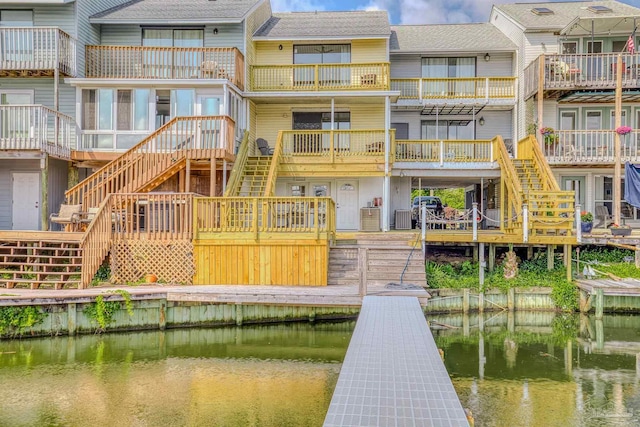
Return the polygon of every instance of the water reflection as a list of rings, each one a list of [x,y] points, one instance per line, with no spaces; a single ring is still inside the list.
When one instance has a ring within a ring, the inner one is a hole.
[[[328,324],[294,324],[233,328],[174,330],[170,331],[22,340],[0,342],[0,388],[12,398],[0,400],[0,426],[39,425],[188,426],[315,426],[322,425],[355,322]]]
[[[610,316],[598,321],[586,316],[543,313],[504,313],[499,314],[453,315],[429,315],[438,345],[445,353],[445,363],[464,406],[471,409],[479,426],[640,426],[640,317],[628,316]]]

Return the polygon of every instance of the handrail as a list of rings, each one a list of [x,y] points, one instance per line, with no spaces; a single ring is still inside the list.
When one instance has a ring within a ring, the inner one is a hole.
[[[109,252],[111,243],[112,223],[112,213],[113,199],[108,196],[100,203],[97,213],[88,227],[81,241],[80,246],[83,250],[80,288],[87,288],[91,282],[96,272]]]
[[[437,78],[391,78],[391,90],[400,91],[400,99],[488,99],[506,99],[515,98],[516,92],[515,87],[516,77],[507,76],[501,77],[486,77]]]
[[[280,162],[282,155],[282,132],[279,132],[274,149],[265,186],[264,194],[262,195],[265,197],[273,196],[274,195],[277,173]]]
[[[249,146],[249,132],[245,132],[243,139],[241,142],[233,167],[226,185],[226,189],[224,195],[226,197],[230,197],[237,194],[239,190],[239,186],[241,185],[241,178],[248,158]]]
[[[66,192],[67,202],[73,204],[82,204],[84,209],[97,206],[108,194],[122,192],[135,192],[160,174],[177,167],[187,159],[198,158],[213,159],[217,150],[228,150],[229,137],[234,135],[233,127],[235,126],[233,120],[226,116],[197,116],[195,117],[176,117],[126,152]]]
[[[243,91],[244,75],[244,57],[237,47],[172,47],[91,45],[86,47],[86,78],[104,78],[179,79],[195,78],[204,79],[228,79]]]
[[[395,161],[406,162],[429,162],[450,163],[487,162],[494,162],[492,150],[493,144],[492,140],[396,140]]]
[[[533,135],[529,135],[518,142],[518,159],[527,159],[532,160],[537,170],[542,181],[543,190],[548,191],[561,191],[554,177],[551,169],[537,141]]]
[[[77,75],[76,45],[78,41],[57,27],[0,27],[0,39],[4,41],[0,45],[0,70],[36,70],[45,71],[58,69],[63,75],[73,77]]]
[[[282,139],[282,156],[303,156],[316,157],[334,162],[336,158],[381,157],[385,155],[385,129],[367,129],[363,130],[352,129],[348,130],[287,130],[281,131]]]
[[[523,204],[523,192],[521,184],[514,166],[510,158],[501,136],[497,135],[493,140],[494,146],[494,156],[500,167],[503,172],[503,176],[501,178],[505,182],[512,204],[512,209],[516,212],[508,212],[509,223],[514,225],[519,223],[522,221],[517,220],[520,209]],[[512,213],[517,215],[513,217]]]

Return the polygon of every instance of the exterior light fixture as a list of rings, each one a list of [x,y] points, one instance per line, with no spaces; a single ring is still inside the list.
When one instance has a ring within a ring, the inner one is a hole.
[[[491,57],[490,58],[490,54],[488,53],[486,53],[484,57],[484,60],[487,62],[489,62]]]
[[[484,126],[485,122],[485,121],[484,117],[480,117],[479,120],[479,124],[480,126]]]
[[[279,50],[283,50],[283,46],[281,43],[278,47]]]
[[[216,35],[218,34],[218,29],[216,28],[213,29],[213,34]]]

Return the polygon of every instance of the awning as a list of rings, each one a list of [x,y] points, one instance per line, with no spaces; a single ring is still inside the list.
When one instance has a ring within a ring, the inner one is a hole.
[[[620,33],[630,35],[634,29],[634,18],[639,26],[640,24],[640,15],[613,16],[608,14],[602,14],[601,16],[597,15],[586,17],[577,17],[560,31],[560,35],[573,36],[590,36],[592,33],[592,21],[593,23],[593,31],[594,35],[607,35],[611,33]]]
[[[601,91],[571,92],[565,96],[558,99],[558,103],[611,103],[615,102],[615,91],[609,90],[605,90]],[[622,94],[622,102],[640,102],[640,91],[636,90],[625,90]]]

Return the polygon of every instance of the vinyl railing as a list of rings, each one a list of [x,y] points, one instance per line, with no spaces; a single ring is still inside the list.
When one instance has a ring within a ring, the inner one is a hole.
[[[365,63],[359,64],[347,63],[345,64],[323,64],[261,65],[255,65],[251,67],[251,91],[323,91],[346,90],[384,90],[389,88],[389,63]]]
[[[515,77],[478,77],[474,78],[427,78],[391,79],[391,90],[400,91],[400,99],[413,99],[417,100],[430,99],[515,99],[516,89],[515,85],[516,81]]]
[[[132,148],[66,192],[67,202],[71,204],[82,204],[84,209],[97,206],[109,193],[137,192],[139,188],[177,164],[188,159],[212,159],[226,152],[233,153],[235,123],[228,116],[199,116],[195,117],[176,117]]]
[[[550,137],[544,138],[543,146],[545,155],[550,163],[554,164],[569,163],[612,163],[615,159],[614,147],[615,137],[615,131],[611,130],[558,130]],[[621,160],[635,162],[640,159],[640,130],[636,129],[626,135],[620,135]]]
[[[68,34],[55,27],[0,27],[0,71],[51,71],[57,69],[64,75],[73,77],[77,75],[76,40]]]
[[[292,130],[281,131],[282,139],[282,156],[318,157],[324,160],[339,158],[374,157],[384,156],[385,150],[385,130]],[[394,132],[390,130],[390,140],[392,144]]]
[[[446,163],[491,162],[495,160],[494,153],[493,144],[491,140],[396,140],[395,160],[399,162],[430,162],[443,164]]]
[[[64,159],[70,159],[71,148],[76,145],[76,125],[73,118],[41,105],[0,105],[0,149],[11,150],[39,150],[52,156]]]
[[[251,233],[257,238],[260,233],[312,233],[318,235],[322,233],[335,233],[335,202],[329,197],[264,197],[260,198],[246,197],[204,198],[195,197],[195,219],[194,238],[198,240],[200,233]]]
[[[596,53],[592,54],[556,54],[542,55],[532,62],[525,70],[525,97],[529,97],[537,91],[540,74],[539,64],[543,63],[544,89],[565,89],[578,88],[583,89],[596,88],[614,88],[616,84],[617,70],[617,60],[619,53]],[[622,84],[626,87],[635,87],[640,76],[640,59],[638,55],[631,55],[627,53],[622,53]]]
[[[227,79],[243,90],[244,83],[244,57],[237,48],[195,47],[160,47],[138,46],[86,46],[86,78],[159,79]]]

